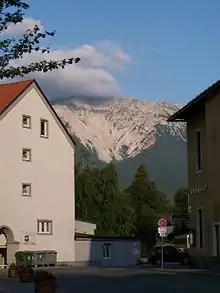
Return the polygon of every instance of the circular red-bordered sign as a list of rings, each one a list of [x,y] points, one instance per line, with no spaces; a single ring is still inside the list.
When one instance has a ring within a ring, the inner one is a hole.
[[[158,221],[158,227],[167,227],[167,219],[165,218],[160,218]]]

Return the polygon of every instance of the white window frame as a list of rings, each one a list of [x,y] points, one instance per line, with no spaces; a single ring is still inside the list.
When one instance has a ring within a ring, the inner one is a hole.
[[[22,127],[24,128],[31,129],[31,116],[29,115],[24,115],[26,114],[22,115]]]
[[[31,149],[27,148],[23,148],[22,151],[22,160],[27,162],[31,162]],[[25,156],[25,152],[27,155],[28,156]]]
[[[53,221],[51,220],[44,219],[40,219],[38,220],[37,221],[37,234],[40,235],[52,235],[53,231]]]
[[[197,129],[196,132],[196,173],[200,173],[202,170],[202,166],[203,164],[202,159],[202,155],[201,140],[201,130],[199,129]],[[198,132],[200,135],[200,154],[198,154],[198,148],[197,146],[198,146],[197,142],[198,144],[197,138]],[[199,156],[200,158],[200,163],[199,160]]]
[[[29,183],[22,183],[22,196],[32,197],[31,196],[31,184]],[[26,188],[26,192],[25,190]]]
[[[204,248],[204,238],[205,240],[204,233],[204,209],[203,207],[199,207],[198,209],[197,207],[197,234],[196,232],[197,236],[196,243],[197,248],[202,249]],[[202,211],[201,216],[202,214],[202,227],[201,225],[202,231],[202,238],[201,240],[200,228],[200,224],[199,211]],[[202,245],[201,247],[201,243],[202,241]]]
[[[106,259],[111,259],[111,251],[112,245],[109,243],[104,243],[103,246],[103,258]]]
[[[43,117],[40,121],[40,137],[44,138],[48,138],[49,136],[49,121],[47,119],[43,119]],[[41,129],[42,123],[44,123],[44,134],[42,134],[42,127]]]

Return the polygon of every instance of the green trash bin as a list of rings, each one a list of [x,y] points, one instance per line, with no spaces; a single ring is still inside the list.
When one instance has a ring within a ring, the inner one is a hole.
[[[16,260],[16,264],[18,267],[22,267],[33,266],[33,260],[34,260],[33,256],[33,252],[29,251],[19,251],[17,252],[16,252],[15,256]]]
[[[33,265],[36,267],[40,267],[44,266],[45,260],[45,252],[43,251],[33,251]]]
[[[47,266],[55,266],[57,262],[57,252],[53,250],[48,250],[46,251],[45,252],[45,261],[44,265]]]

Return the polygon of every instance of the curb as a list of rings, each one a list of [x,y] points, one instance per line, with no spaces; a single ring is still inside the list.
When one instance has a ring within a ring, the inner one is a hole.
[[[162,270],[158,269],[155,271],[166,273],[166,272],[169,273],[173,273],[181,275],[186,275],[201,276],[218,277],[220,277],[220,272],[212,272],[207,270],[195,271],[191,270],[193,271],[184,271],[172,269],[166,269]]]

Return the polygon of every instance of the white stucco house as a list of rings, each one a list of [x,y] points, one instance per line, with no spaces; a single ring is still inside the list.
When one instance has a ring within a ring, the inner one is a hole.
[[[0,194],[1,198],[0,209],[0,253],[6,260],[8,264],[14,261],[14,255],[17,250],[57,250],[58,262],[73,262],[75,258],[74,252],[75,208],[74,166],[75,152],[75,143],[64,127],[64,126],[35,80],[25,81],[7,84],[0,84],[0,127],[1,143],[0,160],[1,164],[0,173]]]

